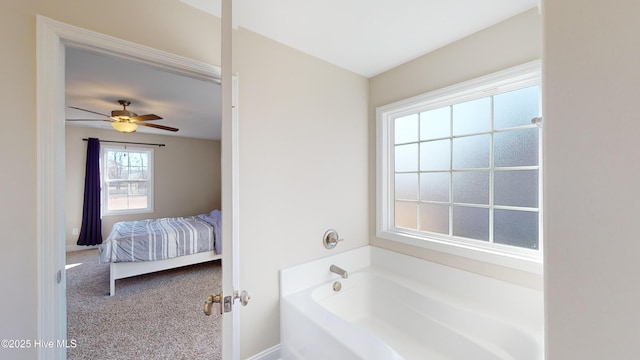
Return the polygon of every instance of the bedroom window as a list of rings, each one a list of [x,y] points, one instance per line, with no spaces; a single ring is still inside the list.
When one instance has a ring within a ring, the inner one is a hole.
[[[378,138],[378,195],[377,233],[379,237],[533,272],[541,272],[541,184],[541,129],[538,124],[540,117],[540,65],[535,62],[378,108],[377,112]]]
[[[153,149],[120,148],[105,146],[102,150],[102,197],[103,215],[110,215],[153,212]]]

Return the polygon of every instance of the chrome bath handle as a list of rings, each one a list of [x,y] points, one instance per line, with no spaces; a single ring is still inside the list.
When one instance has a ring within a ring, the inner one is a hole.
[[[332,249],[336,246],[338,242],[342,241],[345,239],[340,239],[336,230],[332,229],[328,229],[323,236],[323,243],[326,249]]]

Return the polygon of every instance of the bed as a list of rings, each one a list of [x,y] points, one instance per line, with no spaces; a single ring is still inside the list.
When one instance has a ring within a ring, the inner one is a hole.
[[[221,248],[220,211],[214,210],[207,214],[200,214],[195,216],[124,221],[115,223],[108,237],[99,247],[99,262],[110,264],[110,296],[115,295],[115,280],[183,266],[221,259]]]

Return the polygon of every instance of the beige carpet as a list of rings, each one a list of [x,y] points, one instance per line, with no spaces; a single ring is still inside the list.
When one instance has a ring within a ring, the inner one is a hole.
[[[108,297],[109,283],[109,266],[98,263],[98,250],[84,250],[67,253],[67,316],[69,341],[75,340],[77,347],[68,349],[68,359],[221,359],[221,317],[216,314],[209,317],[203,315],[203,304],[207,296],[220,289],[221,279],[220,260],[116,281],[116,296]]]

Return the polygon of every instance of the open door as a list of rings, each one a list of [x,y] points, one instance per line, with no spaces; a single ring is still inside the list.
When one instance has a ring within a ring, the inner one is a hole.
[[[238,219],[239,196],[237,136],[238,136],[237,117],[238,110],[237,103],[237,77],[232,77],[232,0],[222,0],[221,19],[222,26],[221,33],[221,97],[222,119],[221,153],[222,157],[222,251],[223,255],[222,262],[223,279],[221,292],[208,297],[205,302],[205,313],[211,314],[215,306],[223,317],[223,360],[239,359],[240,355],[239,344],[239,310],[233,311],[235,305],[239,303],[246,307],[250,297],[246,291],[240,290],[239,277],[239,232]]]
[[[214,66],[191,60],[56,21],[42,16],[37,16],[37,67],[38,183],[38,262],[38,338],[46,340],[66,339],[66,288],[64,272],[65,261],[64,202],[64,163],[65,155],[64,142],[64,51],[66,44],[107,50],[112,53],[148,61],[184,73],[216,78],[220,75]],[[229,13],[223,17],[226,22],[223,45],[222,98],[222,170],[223,294],[222,301],[227,298],[230,309],[234,303],[247,302],[249,297],[240,293],[234,296],[235,289],[239,289],[238,277],[238,212],[237,109],[234,105],[237,95],[237,80],[231,75],[231,27],[230,0],[223,0]],[[223,313],[223,359],[239,359],[239,311]],[[66,347],[39,347],[38,359],[66,359]]]

